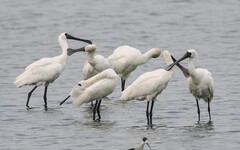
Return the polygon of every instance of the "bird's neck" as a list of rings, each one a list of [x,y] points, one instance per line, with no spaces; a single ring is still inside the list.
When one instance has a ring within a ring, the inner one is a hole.
[[[169,65],[173,63],[173,61],[171,57],[172,56],[166,55],[163,56],[163,57],[166,64]]]
[[[62,54],[59,56],[58,56],[60,60],[61,64],[65,66],[67,61],[68,53],[67,55],[67,50],[69,47],[67,41],[66,41],[59,43],[59,44],[62,49]]]
[[[67,41],[68,40],[61,40],[60,42],[59,40],[59,45],[62,49],[62,55],[66,55],[67,57],[67,50],[69,47]]]
[[[143,64],[150,60],[152,57],[152,52],[151,51],[147,51],[147,52],[143,54],[141,59],[139,59],[140,63]]]
[[[87,60],[90,65],[94,66],[95,64],[94,58],[95,56],[95,52],[90,52],[89,54],[88,52]]]
[[[188,68],[190,75],[193,75],[195,71],[195,69],[196,59],[192,58],[189,59]]]

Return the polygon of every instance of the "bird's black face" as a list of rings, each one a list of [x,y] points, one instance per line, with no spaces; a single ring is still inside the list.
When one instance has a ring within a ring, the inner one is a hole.
[[[92,41],[84,39],[81,39],[73,36],[67,33],[65,33],[66,38],[69,39],[81,41],[89,44],[92,44]]]
[[[185,59],[190,57],[191,55],[191,53],[190,52],[186,52],[184,56],[173,63],[167,66],[167,67],[164,69],[168,71],[174,67],[174,65],[178,64],[180,62]]]

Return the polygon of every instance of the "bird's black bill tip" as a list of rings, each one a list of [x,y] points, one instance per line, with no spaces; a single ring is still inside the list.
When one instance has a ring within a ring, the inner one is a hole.
[[[85,47],[83,47],[76,49],[68,48],[67,51],[68,56],[70,56],[74,53],[81,51],[85,51]]]
[[[70,95],[64,99],[59,105],[60,106],[64,103],[65,103],[66,100],[70,98]]]
[[[77,40],[80,41],[90,44],[92,44],[92,41],[84,39],[81,39],[73,36],[67,33],[65,35],[67,39]]]

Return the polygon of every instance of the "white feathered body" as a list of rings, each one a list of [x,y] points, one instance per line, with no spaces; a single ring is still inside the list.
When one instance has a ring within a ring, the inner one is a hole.
[[[173,71],[167,71],[163,69],[158,69],[158,70],[147,72],[138,77],[133,83],[124,90],[121,97],[120,96],[120,100],[132,100],[136,99],[139,100],[143,100],[147,99],[148,101],[156,99],[157,96],[167,87],[168,83],[172,77],[173,73]]]
[[[85,63],[84,67],[83,68],[83,74],[84,80],[85,80],[101,72],[106,69],[110,68],[110,66],[107,59],[105,58],[101,55],[95,55],[92,59],[88,59]]]
[[[18,88],[27,85],[34,85],[38,86],[42,85],[46,85],[55,81],[63,71],[65,67],[67,59],[67,55],[62,54],[62,55],[51,58],[43,58],[33,63],[26,67],[24,72],[17,77],[15,82],[14,83]]]
[[[190,91],[195,97],[199,99],[202,99],[206,102],[208,102],[209,99],[211,101],[213,97],[214,91],[214,86],[213,88],[214,82],[212,76],[212,74],[206,69],[198,68],[194,70],[195,71],[189,74],[191,75],[188,79],[188,87]]]
[[[160,50],[157,48],[150,49],[149,51],[144,54],[141,53],[138,49],[131,47],[127,45],[123,45],[125,46],[121,46],[114,50],[113,54],[108,57],[108,60],[110,65],[121,78],[126,79],[130,74],[133,71],[140,65],[145,63],[152,58],[155,58],[159,56],[160,54]]]
[[[112,93],[116,86],[118,81],[119,77],[115,72],[113,69],[109,68],[94,76],[86,80],[83,80],[78,83],[78,85],[75,85],[70,93],[71,97],[75,98],[74,99],[73,104],[76,106],[80,106],[84,103],[89,103],[89,102],[94,100],[103,98],[107,96]]]

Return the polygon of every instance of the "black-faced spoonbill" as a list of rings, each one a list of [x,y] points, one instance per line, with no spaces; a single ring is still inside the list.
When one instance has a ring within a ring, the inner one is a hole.
[[[145,63],[151,59],[152,58],[157,58],[160,54],[161,53],[159,48],[153,48],[149,50],[145,53],[143,54],[137,49],[127,45],[126,45],[118,47],[114,50],[113,54],[108,57],[108,62],[109,60],[110,65],[121,78],[121,86],[122,92],[125,88],[125,82],[128,77],[132,71],[133,71],[139,66]]]
[[[91,44],[92,42],[88,40],[82,39],[77,38],[72,36],[67,33],[61,33],[58,38],[58,42],[60,46],[62,49],[62,54],[58,56],[50,58],[43,58],[33,63],[26,67],[24,72],[17,77],[14,83],[18,88],[19,88],[26,85],[35,85],[33,89],[28,93],[28,96],[26,104],[27,108],[29,108],[29,101],[32,94],[37,87],[43,85],[45,86],[44,94],[43,99],[44,97],[45,108],[47,108],[47,89],[50,83],[54,82],[59,76],[63,71],[67,62],[67,57],[73,53],[70,49],[68,51],[68,46],[67,39],[70,39],[82,41]]]
[[[152,150],[149,144],[148,143],[148,139],[145,137],[143,137],[140,145],[138,146],[140,147],[135,148],[131,148],[127,150],[143,150],[144,149],[144,145],[147,144],[150,149]]]
[[[92,44],[90,44],[85,47],[84,51],[87,52],[87,59],[83,67],[83,79],[86,80],[93,76],[94,76],[99,73],[106,69],[110,68],[110,67],[109,63],[107,59],[101,55],[95,55],[96,49],[96,45]],[[72,49],[72,53],[79,51],[82,51],[81,47],[80,49]],[[93,107],[93,104],[91,100],[91,104]]]
[[[93,120],[95,120],[95,115],[97,111],[98,116],[98,120],[102,119],[101,118],[100,111],[101,99],[107,96],[112,93],[116,86],[118,81],[119,77],[112,68],[109,68],[86,80],[84,80],[80,81],[77,85],[75,85],[71,91],[69,96],[60,103],[61,106],[69,97],[73,97],[74,99],[73,104],[76,106],[80,106],[84,103],[88,103],[94,100],[96,100],[95,108],[93,110]]]
[[[188,79],[188,87],[193,96],[195,97],[197,106],[198,118],[198,122],[200,122],[200,115],[199,100],[202,99],[206,102],[208,103],[209,122],[211,122],[210,103],[212,101],[214,92],[214,81],[211,72],[210,73],[207,69],[199,68],[195,69],[195,66],[197,58],[197,54],[196,50],[192,49],[191,49],[187,51],[185,55],[174,63],[170,65],[166,68],[167,70],[172,68],[175,64],[187,58],[189,58],[188,67],[188,69],[190,76]]]
[[[137,99],[138,100],[147,100],[147,107],[146,111],[147,123],[150,126],[152,126],[152,114],[154,103],[154,102],[159,94],[167,87],[168,83],[172,77],[173,73],[174,73],[173,70],[166,71],[165,69],[158,69],[158,70],[147,72],[141,75],[129,86],[122,92],[122,97],[121,95],[120,100],[124,100],[124,101]],[[171,58],[171,54],[167,51],[166,50],[161,53],[162,57],[163,56],[165,63],[169,65],[170,64],[174,62]],[[151,100],[151,104],[150,113],[149,110],[149,104]]]
[[[86,62],[85,63],[83,69],[83,74],[84,80],[86,80],[91,77],[101,72],[106,69],[110,68],[110,67],[109,63],[107,59],[101,55],[95,55],[96,49],[96,45],[93,44],[88,46],[92,46],[89,48],[85,48],[85,51],[88,53]]]

